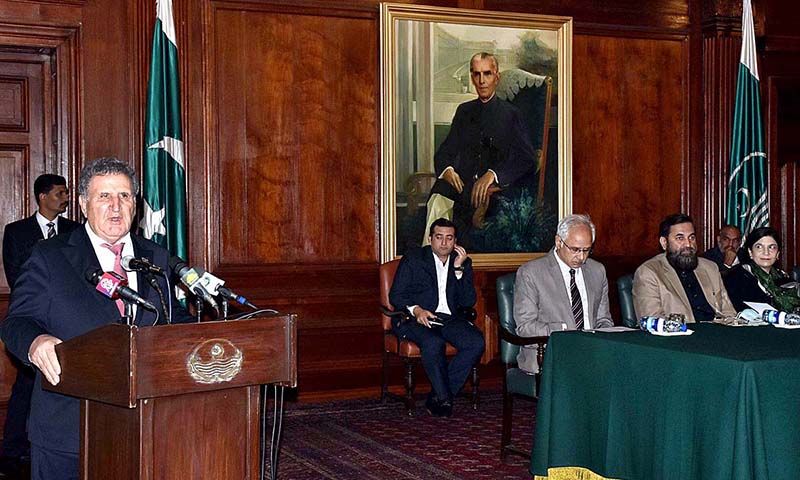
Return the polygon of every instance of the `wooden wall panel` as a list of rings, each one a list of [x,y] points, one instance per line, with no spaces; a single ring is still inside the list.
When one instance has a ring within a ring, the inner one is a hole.
[[[375,260],[375,188],[377,140],[377,74],[376,55],[364,54],[363,44],[377,44],[377,27],[373,19],[310,15],[296,16],[266,11],[239,10],[231,8],[215,8],[212,19],[214,44],[210,74],[216,97],[212,100],[216,117],[214,136],[217,147],[212,159],[215,196],[213,202],[221,211],[218,233],[219,264],[274,264],[360,262]]]
[[[576,35],[574,39],[573,60],[573,212],[588,212],[598,227],[596,255],[627,255],[633,249],[639,254],[657,251],[657,224],[664,215],[680,210],[682,203],[682,177],[687,160],[688,139],[687,84],[687,43],[684,38],[637,38],[585,35]]]

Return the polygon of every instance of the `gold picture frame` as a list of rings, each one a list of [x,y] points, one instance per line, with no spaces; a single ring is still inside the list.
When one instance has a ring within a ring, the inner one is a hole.
[[[531,169],[531,181],[524,184],[514,202],[503,200],[510,213],[481,230],[478,222],[470,235],[476,247],[469,252],[475,266],[487,269],[515,267],[548,251],[555,235],[555,222],[571,212],[571,69],[572,17],[550,16],[389,3],[381,5],[381,96],[382,124],[380,237],[382,262],[392,261],[415,244],[415,234],[422,240],[425,219],[420,220],[420,208],[425,210],[426,191],[436,179],[433,166],[434,152],[450,127],[453,113],[459,104],[477,97],[470,82],[469,59],[481,50],[493,54],[500,61],[501,85],[509,96],[497,96],[510,101],[521,85],[546,90],[546,102],[538,107],[540,111],[530,128],[540,145],[535,151],[540,165]],[[532,211],[537,215],[514,222],[514,215]],[[510,233],[500,227],[518,229]],[[544,70],[540,75],[530,70]]]

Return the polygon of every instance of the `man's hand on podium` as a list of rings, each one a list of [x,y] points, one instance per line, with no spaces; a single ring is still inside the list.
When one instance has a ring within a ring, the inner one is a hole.
[[[30,346],[28,354],[30,360],[44,375],[47,381],[53,385],[57,385],[60,380],[61,368],[55,350],[55,345],[62,343],[60,339],[51,335],[43,334],[36,337]]]

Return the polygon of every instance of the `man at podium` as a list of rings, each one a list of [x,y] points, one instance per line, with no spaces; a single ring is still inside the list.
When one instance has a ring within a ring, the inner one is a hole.
[[[37,372],[28,424],[28,433],[31,444],[31,476],[33,480],[77,479],[79,474],[79,399],[41,389],[42,381],[55,385],[60,381],[61,368],[55,350],[57,344],[122,318],[123,306],[99,292],[86,276],[96,271],[113,272],[127,278],[127,285],[160,311],[164,310],[157,291],[146,279],[146,275],[123,271],[123,257],[146,258],[169,275],[168,252],[157,244],[130,233],[139,185],[134,171],[127,163],[115,158],[100,158],[85,166],[79,175],[79,203],[87,223],[69,233],[39,243],[34,249],[28,262],[24,264],[12,294],[7,316],[0,326],[0,336],[10,351],[22,361],[36,367]],[[172,296],[170,317],[173,323],[194,321],[175,299],[164,278],[154,277],[164,295]],[[165,316],[136,306],[133,310],[133,321],[136,325],[147,326],[165,322]]]

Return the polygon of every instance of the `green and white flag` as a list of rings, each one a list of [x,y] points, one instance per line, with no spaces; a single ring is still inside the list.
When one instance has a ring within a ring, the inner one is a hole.
[[[178,59],[175,30],[172,12],[172,0],[156,0],[157,15],[154,31],[144,133],[145,145],[143,168],[143,217],[140,223],[144,236],[162,245],[173,254],[185,259],[187,254],[186,216],[186,180],[182,136],[180,104],[180,87],[178,73]]]
[[[751,4],[751,0],[744,0],[742,20],[742,48],[739,67],[732,134],[730,174],[728,182],[726,223],[737,225],[745,236],[754,229],[769,224],[768,165],[764,144],[760,105],[759,82],[755,45],[755,37]]]

